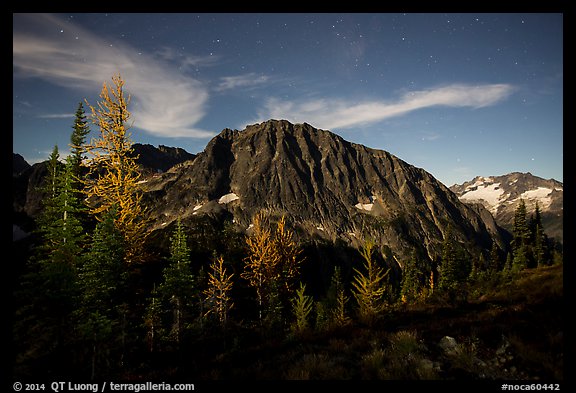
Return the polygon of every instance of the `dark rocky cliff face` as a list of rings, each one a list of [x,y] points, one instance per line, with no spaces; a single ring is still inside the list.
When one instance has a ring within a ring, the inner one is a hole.
[[[31,167],[30,166],[20,154],[14,153],[13,154],[12,170],[13,176],[17,176],[19,175],[27,169]]]
[[[172,147],[161,145],[157,147],[147,144],[134,143],[133,146],[134,154],[138,157],[137,161],[140,166],[146,170],[152,172],[164,172],[175,165],[189,160],[193,160],[196,156],[180,148]]]
[[[317,129],[307,124],[292,124],[286,121],[271,120],[266,122],[249,126],[243,131],[226,129],[210,141],[205,150],[192,161],[187,161],[142,184],[146,192],[146,200],[153,213],[153,229],[162,229],[179,217],[184,220],[205,214],[232,218],[240,231],[248,229],[253,216],[259,209],[265,209],[273,216],[286,215],[302,237],[344,242],[356,247],[362,237],[371,236],[399,259],[408,257],[415,247],[432,257],[439,255],[444,232],[451,224],[458,239],[472,252],[490,248],[493,238],[503,248],[502,230],[497,226],[491,215],[462,203],[455,194],[424,170],[413,166],[387,152],[348,142],[331,132]]]

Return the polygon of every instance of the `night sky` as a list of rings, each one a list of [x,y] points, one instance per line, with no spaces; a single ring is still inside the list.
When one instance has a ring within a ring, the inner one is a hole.
[[[424,169],[448,186],[470,180],[476,175],[489,176],[519,171],[563,181],[563,15],[559,13],[493,13],[487,14],[403,13],[220,13],[212,14],[170,13],[85,13],[77,14],[13,14],[13,151],[32,163],[47,159],[55,144],[66,156],[75,112],[81,100],[96,106],[103,83],[119,72],[131,97],[132,142],[181,147],[192,153],[201,152],[211,138],[225,128],[243,129],[247,125],[271,119],[284,119],[332,131],[347,140],[389,152],[411,164]]]

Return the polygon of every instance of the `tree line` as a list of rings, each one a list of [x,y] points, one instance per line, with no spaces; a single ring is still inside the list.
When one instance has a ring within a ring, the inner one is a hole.
[[[506,258],[495,243],[487,258],[481,254],[474,262],[469,258],[449,227],[445,230],[441,256],[434,262],[415,251],[403,265],[398,290],[394,289],[389,267],[383,260],[379,247],[368,236],[362,242],[350,280],[346,280],[340,266],[332,266],[327,292],[316,296],[312,295],[302,268],[305,258],[302,248],[284,215],[274,220],[264,210],[254,215],[249,233],[242,235],[225,228],[224,235],[239,247],[237,253],[214,251],[208,263],[198,264],[191,259],[190,234],[178,218],[169,239],[169,251],[157,276],[147,280],[140,273],[155,256],[149,251],[148,212],[143,203],[139,186],[140,174],[129,133],[129,96],[125,96],[123,79],[117,74],[110,85],[104,83],[97,106],[89,105],[92,123],[98,128],[97,136],[86,142],[90,129],[83,103],[78,105],[70,139],[70,154],[61,163],[57,145],[49,157],[43,191],[45,197],[42,211],[37,220],[37,239],[15,296],[17,305],[14,328],[16,372],[26,375],[40,371],[62,376],[74,370],[94,380],[129,370],[140,356],[190,349],[191,343],[215,336],[224,344],[238,326],[246,326],[264,336],[273,334],[296,338],[312,331],[322,331],[358,323],[373,326],[393,305],[424,302],[442,295],[451,301],[466,299],[468,284],[475,282],[508,279],[521,270],[558,262],[560,258],[543,231],[538,204],[531,218],[527,219],[525,202],[521,200],[515,215],[512,243]]]

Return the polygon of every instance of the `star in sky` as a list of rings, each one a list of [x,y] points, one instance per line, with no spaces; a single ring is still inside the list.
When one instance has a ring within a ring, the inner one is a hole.
[[[101,88],[115,74],[120,72],[132,97],[133,141],[181,147],[196,154],[223,128],[239,128],[272,118],[301,122],[332,131],[353,142],[387,151],[412,164],[425,169],[447,185],[464,182],[477,175],[497,175],[518,171],[563,181],[563,15],[559,13],[483,13],[479,14],[411,13],[221,13],[217,14],[159,13],[89,13],[81,14],[13,14],[13,149],[32,163],[45,160],[56,143],[65,155],[75,110],[80,100],[95,104]]]

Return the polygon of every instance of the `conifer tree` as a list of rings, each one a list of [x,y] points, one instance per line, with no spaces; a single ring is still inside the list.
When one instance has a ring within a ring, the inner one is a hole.
[[[520,199],[519,203],[515,211],[513,225],[513,241],[515,246],[519,247],[521,243],[526,243],[529,238],[529,229],[528,224],[526,220],[526,214],[527,214],[525,202],[523,199]]]
[[[46,190],[48,194],[48,200],[54,200],[57,195],[58,185],[58,181],[61,164],[59,160],[59,150],[57,145],[55,145],[49,157],[47,166],[48,176],[47,174]]]
[[[362,272],[358,269],[354,268],[356,274],[352,283],[354,289],[353,294],[359,306],[359,317],[370,325],[375,319],[385,308],[385,301],[384,296],[386,292],[386,285],[383,281],[389,273],[390,269],[385,271],[373,260],[373,256],[375,244],[371,239],[367,239],[362,246],[360,250],[361,255],[364,260],[364,268],[365,272]]]
[[[114,224],[116,216],[116,210],[113,206],[105,214],[94,230],[89,250],[79,272],[79,282],[81,290],[81,304],[76,312],[79,331],[82,337],[91,353],[91,376],[93,380],[102,368],[109,367],[113,349],[117,348],[120,343],[116,340],[121,337],[120,322],[120,311],[118,307],[122,300],[125,287],[126,271],[124,263],[125,239]]]
[[[253,221],[252,234],[246,238],[248,250],[248,255],[245,260],[245,268],[241,275],[241,277],[247,280],[251,286],[255,289],[258,303],[259,319],[262,322],[264,308],[268,306],[273,290],[278,288],[273,283],[277,276],[277,272],[280,261],[280,257],[277,252],[272,234],[269,228],[269,223],[264,212],[259,212],[254,216]]]
[[[333,291],[335,299],[334,300],[334,307],[332,313],[332,321],[338,326],[342,326],[347,324],[351,321],[347,313],[347,305],[349,301],[349,296],[347,296],[345,290],[341,272],[341,268],[339,266],[335,266],[333,275],[331,281],[331,288]]]
[[[544,231],[541,218],[541,214],[538,202],[536,200],[535,209],[529,224],[533,248],[534,264],[538,266],[550,265],[550,260],[549,241],[547,236]]]
[[[40,190],[43,196],[41,203],[42,209],[37,219],[37,227],[36,232],[38,241],[28,261],[18,294],[23,302],[22,308],[18,310],[15,335],[24,346],[29,359],[47,359],[62,350],[70,340],[73,329],[71,323],[77,292],[76,267],[77,250],[75,239],[71,239],[68,243],[62,242],[68,235],[62,225],[62,186],[64,182],[65,171],[59,159],[58,147],[54,146],[47,164],[47,172]]]
[[[42,290],[47,299],[54,295],[62,303],[54,305],[56,313],[71,312],[70,306],[76,291],[76,280],[78,266],[84,240],[83,228],[78,218],[78,214],[81,209],[80,204],[76,197],[78,190],[74,188],[71,161],[67,160],[63,168],[58,159],[57,147],[55,147],[51,156],[49,164],[48,195],[43,204],[44,209],[38,220],[42,243],[39,248],[39,260],[41,264]],[[63,304],[68,303],[68,307]]]
[[[466,282],[471,270],[471,266],[462,255],[462,252],[454,237],[452,227],[448,225],[443,244],[441,264],[439,267],[439,281],[438,285],[439,289],[446,291],[453,299],[458,293],[462,294],[462,285]]]
[[[169,265],[163,270],[163,281],[159,287],[159,291],[164,298],[170,302],[173,316],[172,320],[171,337],[179,346],[184,327],[184,323],[189,316],[189,311],[193,308],[195,293],[194,283],[195,281],[192,271],[190,257],[190,250],[187,244],[187,237],[180,219],[178,219],[173,234],[170,239],[170,250]]]
[[[286,227],[286,219],[283,215],[277,223],[275,237],[274,239],[275,251],[278,256],[278,273],[281,280],[282,293],[285,298],[291,295],[293,289],[293,285],[299,274],[299,269],[303,259],[300,258],[301,250],[294,239],[293,232]]]
[[[93,206],[91,212],[101,221],[103,213],[107,212],[112,206],[116,206],[117,216],[115,223],[125,238],[126,242],[125,262],[129,264],[140,262],[145,258],[144,251],[144,245],[147,234],[146,229],[146,212],[141,202],[142,193],[138,186],[140,174],[130,138],[128,121],[131,115],[128,109],[130,98],[124,95],[124,82],[120,75],[112,77],[113,84],[111,88],[104,82],[100,96],[101,100],[96,107],[90,106],[92,113],[92,120],[99,130],[99,137],[94,139],[84,147],[91,156],[90,175],[86,183],[85,191]]]
[[[233,274],[228,275],[226,270],[223,264],[224,260],[222,256],[220,256],[212,263],[210,267],[212,271],[208,273],[209,280],[207,289],[203,291],[206,297],[206,303],[208,307],[207,315],[214,314],[216,317],[221,328],[225,328],[229,311],[233,308],[233,303],[230,296],[230,292],[233,284],[232,280]]]
[[[77,179],[81,177],[85,150],[85,146],[86,138],[90,131],[82,101],[80,102],[76,111],[74,123],[72,127],[73,131],[70,138],[70,142],[71,152],[69,156],[71,161],[72,169],[72,175]]]
[[[425,263],[421,261],[418,257],[416,250],[413,250],[411,257],[402,270],[401,289],[400,294],[403,302],[413,302],[422,299],[426,294],[427,290],[429,287],[430,269],[426,267]]]
[[[508,274],[512,272],[513,264],[513,257],[511,252],[508,252],[507,254],[505,263],[503,268],[503,272],[506,274]]]
[[[144,325],[147,330],[147,334],[146,339],[148,346],[150,352],[155,352],[158,340],[164,335],[164,331],[162,323],[162,316],[164,309],[160,295],[155,285],[154,285],[145,311],[144,320]]]
[[[489,269],[490,270],[494,272],[499,271],[501,270],[502,266],[502,264],[500,258],[500,250],[496,242],[494,241],[493,241],[490,252]]]
[[[296,291],[296,293],[292,300],[293,311],[295,318],[292,328],[295,333],[300,334],[304,333],[309,327],[309,320],[313,307],[313,301],[312,297],[305,294],[306,285],[300,282],[300,287]]]
[[[550,264],[550,255],[548,245],[548,240],[547,236],[544,232],[542,226],[536,226],[534,235],[535,241],[534,239],[533,255],[534,253],[535,262],[537,266],[545,266]]]
[[[524,200],[520,199],[519,203],[515,211],[513,226],[513,236],[512,245],[513,259],[512,264],[513,270],[518,271],[527,268],[531,265],[530,231],[526,218],[526,206]]]

